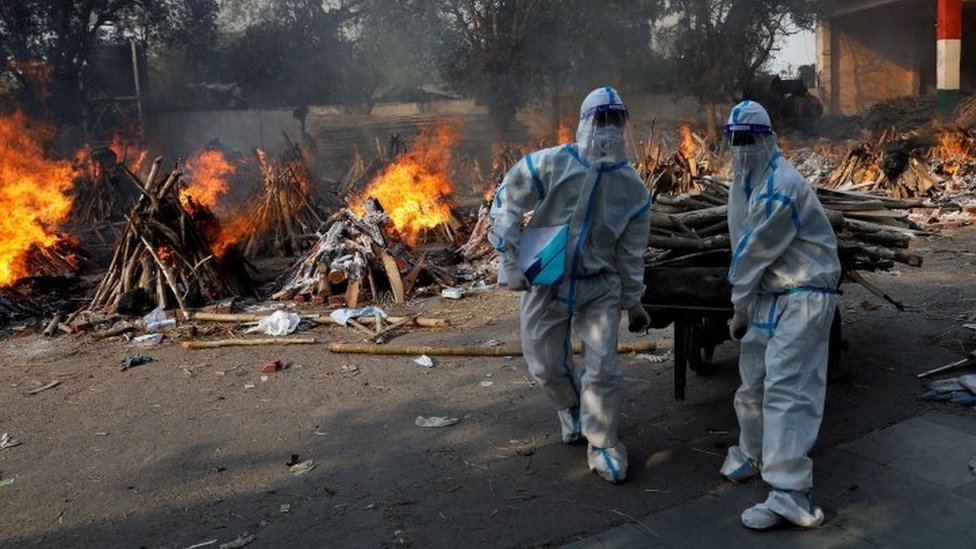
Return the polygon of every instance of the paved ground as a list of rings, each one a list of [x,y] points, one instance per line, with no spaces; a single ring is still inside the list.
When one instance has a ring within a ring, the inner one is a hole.
[[[741,526],[738,516],[743,509],[765,499],[767,487],[761,482],[726,486],[717,493],[644,517],[635,517],[631,522],[565,546],[574,549],[675,548],[833,548],[974,548],[976,544],[971,522],[976,515],[976,477],[967,466],[976,456],[976,416],[928,412],[827,452],[816,460],[817,483],[815,497],[827,515],[827,523],[815,530],[788,528],[767,532],[753,532]]]

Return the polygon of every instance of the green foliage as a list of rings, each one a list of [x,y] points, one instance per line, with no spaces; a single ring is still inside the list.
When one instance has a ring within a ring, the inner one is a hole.
[[[135,39],[144,45],[166,44],[178,41],[187,43],[212,31],[217,9],[216,0],[79,0],[75,1],[19,0],[0,3],[0,53],[9,65],[11,60],[46,65],[50,79],[40,84],[34,76],[18,69],[11,71],[22,79],[31,97],[44,97],[44,103],[31,103],[30,97],[23,98],[23,102],[34,115],[48,115],[59,120],[78,119],[90,99],[88,90],[97,90],[99,83],[85,79],[99,44]],[[46,88],[45,93],[37,94],[38,86]]]
[[[752,88],[755,78],[770,59],[776,40],[797,28],[812,28],[820,11],[828,4],[823,1],[787,0],[668,0],[666,10],[675,23],[661,28],[660,37],[676,66],[679,86],[706,102],[727,102],[737,98]]]

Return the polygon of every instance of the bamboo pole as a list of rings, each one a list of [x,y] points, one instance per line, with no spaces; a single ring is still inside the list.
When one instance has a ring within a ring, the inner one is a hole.
[[[517,356],[522,355],[521,345],[513,345],[493,347],[471,346],[395,345],[378,345],[353,343],[331,342],[328,351],[338,353],[384,355],[420,355],[449,356],[482,356],[486,357]],[[618,344],[618,353],[625,354],[635,352],[647,352],[655,350],[658,345],[656,341],[643,341],[639,342]],[[582,354],[581,344],[573,343],[573,354]]]
[[[319,342],[314,338],[274,338],[246,339],[243,338],[239,339],[233,339],[202,341],[186,341],[181,344],[185,349],[209,349],[236,346],[288,345],[315,344]]]

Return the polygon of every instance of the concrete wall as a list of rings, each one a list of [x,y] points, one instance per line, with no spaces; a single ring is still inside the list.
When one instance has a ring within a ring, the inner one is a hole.
[[[821,30],[818,46],[821,54],[820,72],[821,94],[827,113],[835,115],[850,115],[862,113],[878,102],[902,96],[916,96],[934,92],[935,62],[934,11],[926,8],[924,0],[909,0],[844,14],[825,21]]]
[[[934,95],[936,86],[935,4],[929,0],[897,0],[888,2],[876,1],[850,2],[822,23],[817,35],[818,73],[819,84],[817,93],[828,115],[850,115],[863,114],[876,103],[902,96],[924,97]],[[972,93],[976,87],[976,57],[973,48],[976,43],[976,0],[965,0],[963,6],[963,36],[961,68],[961,88],[963,93]]]
[[[257,147],[273,151],[283,148],[286,142],[281,132],[286,132],[292,140],[298,140],[301,136],[300,122],[293,115],[292,109],[269,109],[265,110],[226,110],[167,112],[155,114],[150,122],[152,141],[162,154],[185,157],[199,150],[214,138],[218,138],[229,148],[248,152]]]

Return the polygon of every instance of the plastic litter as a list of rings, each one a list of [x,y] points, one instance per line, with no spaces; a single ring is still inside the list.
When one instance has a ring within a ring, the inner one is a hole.
[[[121,362],[121,371],[125,371],[133,367],[148,363],[154,360],[152,358],[142,354],[137,354],[124,357]]]
[[[671,361],[673,358],[670,351],[660,355],[640,353],[633,356],[637,359],[657,364],[664,363]]]
[[[3,433],[0,437],[0,450],[1,450],[17,446],[22,443],[18,440],[10,437],[8,433]]]
[[[430,417],[417,416],[415,420],[415,424],[420,427],[430,428],[445,427],[453,425],[459,422],[459,418],[438,417],[434,416]]]
[[[300,476],[307,473],[315,468],[314,460],[311,459],[290,465],[289,469],[293,476]]]
[[[130,347],[149,347],[157,345],[163,340],[163,334],[158,332],[138,336],[132,339],[129,344]]]
[[[934,381],[927,386],[927,390],[918,397],[922,400],[944,402],[968,407],[976,409],[976,374],[970,374],[958,377],[943,379]]]
[[[0,480],[0,487],[3,487],[8,486],[14,483],[14,479],[12,478],[8,478],[10,479],[6,479]]]
[[[245,333],[262,332],[268,335],[277,336],[287,335],[293,333],[299,324],[301,320],[300,316],[295,313],[290,313],[280,310],[278,310],[270,315],[261,319],[256,326],[247,329]]]
[[[142,318],[142,323],[146,331],[152,333],[163,329],[175,327],[176,323],[175,318],[169,318],[163,309],[158,307]]]
[[[969,462],[968,466],[971,472],[975,475],[976,475],[976,457],[975,457]]]
[[[378,315],[385,319],[388,316],[381,308],[373,306],[370,306],[358,309],[352,309],[346,308],[338,309],[330,313],[330,317],[338,324],[342,326],[346,326],[349,319],[365,316],[369,316],[370,317]]]
[[[442,289],[441,296],[446,298],[453,299],[460,299],[464,296],[465,292],[462,288],[451,287],[447,287]]]
[[[276,360],[265,363],[262,367],[262,373],[274,373],[279,371],[282,369],[282,365],[280,361]]]
[[[435,364],[432,358],[426,355],[422,355],[412,360],[416,363],[426,368],[433,368]]]
[[[494,382],[492,381],[484,380],[486,381],[480,381],[479,384],[482,387],[490,387],[492,386]]]

